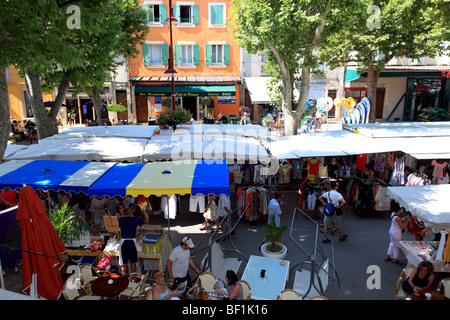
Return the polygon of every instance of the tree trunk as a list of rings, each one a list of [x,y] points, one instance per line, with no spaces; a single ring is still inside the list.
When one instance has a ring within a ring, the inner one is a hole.
[[[43,102],[42,89],[40,77],[36,72],[27,69],[25,72],[25,82],[28,93],[30,97],[30,101],[34,115],[39,140],[52,136],[58,132],[56,117],[63,102],[68,88],[70,84],[71,72],[64,72],[59,88],[58,86],[58,94],[52,107],[48,114]]]
[[[369,99],[370,105],[369,123],[375,123],[376,115],[376,109],[377,89],[377,85],[380,73],[380,71],[376,70],[375,70],[374,66],[371,62],[368,67],[367,74],[368,72],[367,79],[367,98]]]
[[[98,125],[101,126],[105,125],[104,121],[101,116],[102,112],[103,103],[101,97],[100,90],[95,84],[92,88],[92,93],[90,97],[93,102],[95,112]]]
[[[11,130],[9,105],[8,91],[6,79],[6,66],[0,66],[0,160],[3,160],[9,137],[9,134]]]

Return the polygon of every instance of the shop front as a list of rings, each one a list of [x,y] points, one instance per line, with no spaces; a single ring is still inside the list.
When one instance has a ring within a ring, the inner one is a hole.
[[[239,113],[239,85],[236,81],[225,83],[181,83],[179,82],[175,84],[175,105],[184,108],[190,112],[196,121],[203,121],[209,118],[210,121],[214,121],[221,112],[229,119],[237,118]],[[144,110],[146,113],[144,118],[149,119],[155,118],[159,113],[164,111],[166,103],[165,100],[170,98],[172,94],[172,87],[170,82],[150,83],[139,82],[134,84],[134,91],[136,102],[136,111],[139,116],[139,104],[145,104]]]

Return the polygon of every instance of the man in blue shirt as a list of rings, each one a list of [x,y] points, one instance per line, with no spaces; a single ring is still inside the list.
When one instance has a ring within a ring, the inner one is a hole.
[[[275,192],[274,197],[269,203],[268,208],[269,211],[268,216],[268,222],[270,222],[270,219],[271,215],[275,215],[275,221],[276,227],[280,227],[282,212],[283,201],[282,200],[283,196],[280,192]],[[260,247],[266,242],[266,238],[265,235],[262,243]],[[281,233],[278,240],[279,243],[281,243]]]

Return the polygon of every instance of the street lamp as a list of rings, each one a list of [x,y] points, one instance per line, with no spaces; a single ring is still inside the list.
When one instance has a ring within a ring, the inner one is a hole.
[[[174,68],[174,61],[173,48],[172,27],[172,22],[176,22],[177,20],[173,15],[173,11],[172,0],[169,0],[169,18],[165,21],[169,21],[170,39],[169,53],[169,57],[168,61],[169,65],[168,69],[163,73],[168,74],[172,75],[171,76],[172,88],[172,108],[175,108],[175,93],[174,76],[177,72]]]

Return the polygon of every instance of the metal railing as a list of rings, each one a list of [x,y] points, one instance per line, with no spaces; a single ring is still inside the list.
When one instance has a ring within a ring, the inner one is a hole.
[[[320,227],[318,222],[313,219],[307,214],[297,207],[295,207],[291,224],[290,234],[289,235],[292,241],[306,257],[307,259],[295,265],[291,268],[290,275],[299,268],[302,269],[304,264],[310,265],[310,282],[307,290],[302,298],[307,297],[313,286],[321,295],[325,296],[325,291],[323,287],[322,282],[319,276],[320,270],[324,271],[331,281],[338,283],[338,297],[340,300],[340,281],[335,268],[334,249],[333,241],[331,239],[331,262],[328,263],[329,268],[327,272],[320,263],[317,262],[319,257],[323,263],[326,259],[322,246],[319,243],[319,239]],[[314,243],[312,253],[304,248],[293,236],[294,223],[299,212],[313,226],[314,234]],[[315,279],[317,279],[318,287],[317,287]]]

